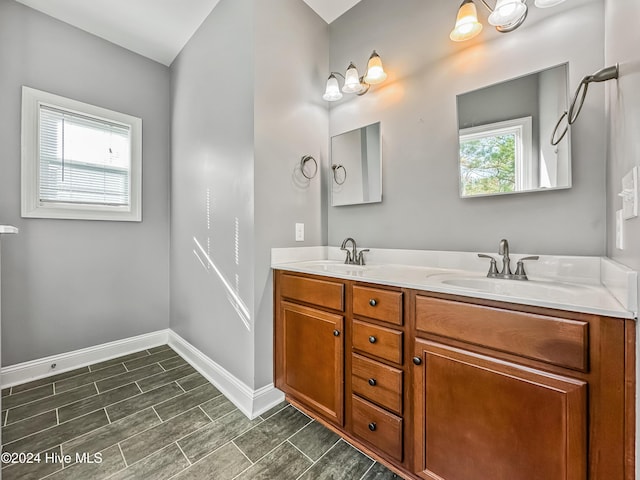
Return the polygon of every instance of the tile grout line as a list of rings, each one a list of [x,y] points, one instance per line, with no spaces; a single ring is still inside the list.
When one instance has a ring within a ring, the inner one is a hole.
[[[370,466],[364,473],[360,478],[359,480],[363,480],[369,472],[370,471],[372,470],[376,463],[375,460]]]
[[[181,390],[185,393],[187,393],[187,390],[184,389],[176,379],[175,381],[174,381]]]
[[[124,462],[125,466],[125,469],[129,467],[128,463],[125,456],[121,446],[120,442],[118,442],[117,445]]]
[[[147,406],[147,407],[141,409],[128,414],[115,420],[116,422],[135,414],[139,413],[149,408],[155,407],[161,403],[174,399],[183,394],[179,394],[175,395],[164,400],[156,404]],[[136,398],[147,393],[155,391],[156,389],[145,392],[140,391],[140,392],[132,396],[118,401],[108,405],[104,408],[116,406],[120,403],[126,402]],[[171,384],[167,384],[156,388],[161,388]]]
[[[314,462],[303,472],[295,479],[297,480],[301,478],[323,458],[332,450],[334,449],[337,444],[342,440],[338,439],[335,443]]]
[[[312,459],[299,448],[290,441],[290,437],[283,443],[289,443],[292,447],[298,451],[311,462],[312,466],[315,463],[313,459]]]
[[[122,402],[127,401],[145,393],[146,392],[141,392],[133,396],[127,398],[96,409],[74,417],[71,417],[63,422],[60,422],[59,409],[101,394],[94,394],[79,400],[66,404],[60,406],[17,421],[7,425],[8,416],[9,410],[5,411],[5,427],[9,426],[32,419],[40,415],[53,411],[55,411],[56,417],[56,425],[51,426],[18,438],[9,443],[12,443],[32,435],[39,434],[54,427],[64,424],[82,417],[104,409],[106,417],[110,424],[115,423],[111,420],[106,408]],[[147,409],[143,409],[116,420],[118,421]],[[86,435],[94,431],[107,426],[108,425],[103,426],[81,435],[82,436]],[[174,399],[181,394],[178,394],[163,401],[166,401]],[[154,411],[162,423],[163,421],[154,409]],[[206,412],[203,412],[206,416]]]
[[[152,429],[160,426],[165,423],[160,418],[161,423],[152,426],[135,434],[118,443],[121,443],[125,441],[147,432]],[[171,443],[176,443],[181,440],[209,425],[211,425],[211,421],[203,426],[177,439]],[[158,452],[166,448],[171,444],[166,445],[166,446],[156,450],[135,461],[134,464],[139,462]],[[199,407],[194,407],[182,413],[184,414]],[[158,415],[152,405],[150,408]],[[172,417],[172,419],[178,417]],[[104,428],[103,426],[99,428]]]
[[[55,407],[49,409],[12,422],[7,424],[6,426],[12,425],[21,421],[27,420],[35,417],[39,415],[44,413],[49,412],[55,409],[70,405],[78,401],[87,399],[98,394],[97,392],[92,394],[88,395],[83,398],[74,400],[59,406]],[[30,402],[25,403],[7,410],[7,414],[11,410],[35,403],[36,402],[50,398],[55,395],[49,395],[49,396]],[[83,388],[91,384],[87,384],[76,388],[62,393],[66,393]],[[8,422],[8,415],[7,420]]]
[[[52,426],[26,436],[22,437],[11,442],[7,445],[14,443],[34,435],[39,435],[47,431],[65,424],[70,422],[94,413],[96,412],[91,412],[86,414],[67,421],[57,425]],[[104,426],[95,428],[87,432],[75,436],[67,439],[64,443],[67,443],[71,441],[89,434],[100,428],[103,428]],[[33,453],[42,453],[45,451],[56,447],[55,446],[48,447],[43,450],[36,452],[30,452]],[[60,444],[61,450],[62,452],[62,444]]]
[[[54,396],[53,392],[52,394],[33,400],[28,401],[14,406],[6,409],[6,411],[12,410],[23,406],[47,399]],[[16,422],[11,422],[14,423]]]
[[[301,431],[314,421],[305,415],[309,420],[306,424],[297,430],[285,439],[263,455],[254,462],[252,462],[242,449],[234,441],[249,431],[261,425],[265,422],[264,420],[258,424],[232,439],[231,441],[250,462],[256,464],[262,460],[277,449],[283,445],[288,442],[289,439]],[[250,467],[242,471],[239,475],[245,471]]]
[[[219,446],[196,461],[191,464],[191,466],[198,465],[196,464],[203,462],[207,458],[214,454],[223,448],[231,444],[252,464],[253,466],[253,462],[249,459],[244,454],[241,449],[239,449],[235,443],[231,440]],[[174,479],[175,477],[179,475],[187,469],[183,469],[170,477],[168,480]],[[222,417],[229,415],[226,414]],[[191,467],[186,467],[189,468]],[[251,467],[246,467],[249,468]]]
[[[126,371],[117,373],[113,375],[103,378],[98,381],[108,380],[123,374],[138,370],[142,368],[148,367],[154,364],[158,364],[159,366],[159,361],[165,361],[160,359],[158,362],[153,362],[143,366],[129,370],[125,362],[123,362],[105,367],[105,368],[111,368],[122,365]],[[97,383],[97,380],[92,382],[88,382],[75,387],[69,390],[65,390],[65,392],[68,391],[87,385],[91,383]],[[78,375],[84,375],[99,372],[105,369],[101,369],[94,372],[90,370]],[[76,377],[76,376],[67,379],[63,379],[59,381],[69,380]],[[148,378],[151,376],[159,374],[157,373],[148,376],[143,378]],[[129,361],[139,360],[146,357],[142,357],[139,359],[135,359]],[[177,354],[176,352],[176,356],[180,356]],[[163,367],[160,365],[161,369]],[[165,372],[158,372],[163,373]]]
[[[67,390],[58,394],[59,395],[77,390],[81,388],[85,388],[93,383],[94,387],[97,391],[83,398],[77,399],[51,409],[40,412],[34,415],[29,416],[21,419],[14,422],[8,423],[8,414],[10,410],[44,400],[49,398],[55,396],[55,394],[49,395],[45,397],[35,400],[21,404],[6,410],[5,426],[11,425],[17,423],[21,421],[27,420],[44,413],[48,412],[52,410],[71,405],[80,401],[85,400],[92,397],[103,394],[110,391],[120,388],[129,384],[129,383],[112,388],[101,392],[97,385],[97,380],[74,388],[69,390]],[[153,389],[146,392],[142,390],[138,383],[140,381],[158,374],[158,373],[155,373],[142,378],[130,383],[135,383],[140,391],[141,392],[136,395],[120,401],[125,401],[138,395],[150,392],[156,389],[156,388],[160,388],[173,382],[177,383],[177,379],[164,385],[160,385]],[[106,380],[114,377],[108,377],[99,381]],[[41,388],[47,385],[43,385],[35,388]],[[108,406],[114,405],[119,402],[112,403]],[[72,420],[80,417],[75,417],[68,420]],[[150,365],[147,365],[139,368],[144,368]],[[177,385],[184,391],[179,384]],[[97,408],[95,411],[100,410]],[[160,372],[161,374],[165,372]],[[18,393],[23,393],[22,391]],[[175,398],[175,396],[170,398]],[[92,413],[91,411],[87,413]],[[149,364],[152,365],[154,364]],[[136,370],[131,370],[134,371]],[[184,375],[187,376],[189,375]],[[185,377],[180,377],[183,378]],[[82,416],[84,415],[79,415]]]
[[[35,389],[44,387],[45,386],[51,385],[57,381],[61,381],[59,380],[53,380],[49,382],[29,388],[20,392],[15,392],[10,395],[15,395],[31,391]],[[50,377],[46,377],[31,381],[33,382],[37,382],[44,379],[48,378],[52,378],[57,375],[61,375],[67,372],[63,372],[62,374],[57,374]],[[13,388],[27,384],[32,382],[24,382],[24,383],[19,384],[9,387],[13,393]],[[83,374],[90,373],[88,372],[83,372],[61,380],[65,380],[73,378]],[[78,369],[83,368],[82,366]]]
[[[189,466],[193,465],[193,464],[187,456],[181,447],[178,443],[177,441],[175,442],[174,442],[180,451],[187,461],[189,465]],[[188,466],[187,468],[189,468]]]
[[[109,423],[107,424],[110,425],[114,422],[112,422],[105,406],[101,409],[104,410],[106,417]]]
[[[233,477],[232,480],[234,480],[238,478],[243,474],[252,468],[255,464],[256,463],[251,462],[251,461],[245,454],[245,458],[247,458],[251,463],[251,465],[246,468]],[[232,441],[231,443],[244,455],[244,452]]]

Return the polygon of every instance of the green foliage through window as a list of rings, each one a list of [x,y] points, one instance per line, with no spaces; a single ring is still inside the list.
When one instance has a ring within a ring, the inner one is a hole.
[[[513,192],[516,188],[516,133],[505,133],[466,140],[460,139],[460,167],[462,196]]]

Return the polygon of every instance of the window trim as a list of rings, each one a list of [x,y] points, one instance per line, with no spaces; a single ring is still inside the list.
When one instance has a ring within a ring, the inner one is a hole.
[[[24,86],[22,86],[22,121],[21,140],[22,144],[21,161],[21,217],[28,218],[70,219],[83,220],[123,221],[142,222],[142,119],[129,115]],[[128,206],[119,206],[67,203],[54,203],[41,202],[39,198],[40,167],[39,156],[39,108],[44,105],[109,122],[130,126],[131,138],[130,193]]]
[[[512,132],[516,134],[515,182],[515,191],[510,193],[526,191],[532,189],[532,185],[534,177],[535,167],[532,160],[533,137],[532,130],[532,115],[518,118],[460,129],[459,136],[460,143],[466,140],[471,140]],[[508,192],[494,192],[483,195],[496,195]],[[462,193],[462,183],[460,187]]]

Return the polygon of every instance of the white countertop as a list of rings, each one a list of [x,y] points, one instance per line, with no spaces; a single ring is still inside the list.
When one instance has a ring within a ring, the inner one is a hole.
[[[344,265],[344,253],[336,247],[308,247],[304,248],[272,249],[272,268],[379,284],[521,304],[624,318],[637,318],[637,273],[604,257],[541,256],[539,261],[525,263],[529,281],[487,279],[488,261],[477,257],[477,253],[374,249],[367,255],[367,266]],[[528,254],[510,254],[514,271],[518,259]]]

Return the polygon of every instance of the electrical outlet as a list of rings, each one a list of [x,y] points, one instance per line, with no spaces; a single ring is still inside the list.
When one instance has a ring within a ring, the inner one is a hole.
[[[295,241],[299,242],[304,241],[304,223],[296,223],[295,226]]]

